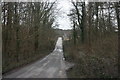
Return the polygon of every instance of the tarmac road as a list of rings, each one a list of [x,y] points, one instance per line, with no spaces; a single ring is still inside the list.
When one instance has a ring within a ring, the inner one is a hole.
[[[56,45],[54,51],[47,56],[41,60],[39,60],[36,62],[28,66],[24,67],[19,70],[18,70],[15,72],[11,74],[5,76],[4,78],[66,78],[65,65],[65,63],[63,55],[62,39],[61,37],[58,37],[58,41],[57,39]]]

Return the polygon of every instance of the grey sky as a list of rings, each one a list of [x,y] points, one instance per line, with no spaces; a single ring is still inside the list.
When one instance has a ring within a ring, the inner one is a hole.
[[[59,25],[59,28],[62,29],[72,29],[69,18],[67,15],[69,13],[71,6],[71,4],[69,0],[58,0],[57,7],[57,9],[61,9],[60,10],[57,16],[56,21]]]
[[[57,21],[55,22],[59,24],[59,27],[57,28],[64,29],[72,29],[69,18],[67,15],[69,12],[72,6],[71,2],[69,1],[71,0],[57,0],[58,4],[57,5],[57,9],[60,9],[59,14],[58,12],[57,17],[55,21]],[[7,2],[7,1],[12,2],[17,1],[30,2],[28,1],[32,2],[31,1],[37,2],[44,1],[51,1],[51,2],[56,0],[1,0]],[[80,0],[72,0],[75,1],[82,1]],[[114,1],[112,0],[104,0],[107,1]],[[91,1],[98,1],[96,0],[89,0]],[[98,0],[101,1],[105,1],[103,0]],[[120,1],[118,0],[113,0],[116,1]],[[88,1],[88,0],[84,0],[87,1]]]

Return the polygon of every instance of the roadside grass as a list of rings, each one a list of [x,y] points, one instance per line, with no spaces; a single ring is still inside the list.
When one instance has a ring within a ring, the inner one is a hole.
[[[67,61],[72,62],[76,63],[74,64],[76,65],[72,68],[68,70],[67,69],[67,74],[68,78],[117,78],[118,76],[118,35],[114,34],[116,35],[112,35],[102,39],[102,41],[99,41],[99,38],[95,43],[93,40],[91,48],[91,52],[89,52],[88,47],[88,45],[86,44],[82,45],[78,45],[74,46],[71,41],[64,41],[64,55]]]

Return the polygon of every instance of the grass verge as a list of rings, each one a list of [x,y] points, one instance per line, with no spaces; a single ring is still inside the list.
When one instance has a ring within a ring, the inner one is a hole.
[[[86,44],[82,45],[78,45],[74,46],[71,41],[64,41],[64,53],[65,53],[64,55],[67,61],[72,62],[76,63],[75,64],[75,66],[67,71],[67,74],[68,78],[117,78],[118,76],[118,38],[117,40],[118,36],[117,35],[114,35],[107,37],[103,39],[102,39],[101,43],[99,43],[100,41],[99,40],[95,42],[92,42],[91,51],[90,53],[87,47],[89,46]]]

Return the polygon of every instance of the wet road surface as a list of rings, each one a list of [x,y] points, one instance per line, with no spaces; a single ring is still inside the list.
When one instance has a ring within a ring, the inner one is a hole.
[[[56,43],[56,45],[54,51],[47,56],[41,60],[39,60],[36,62],[30,65],[20,69],[13,73],[5,76],[5,78],[66,78],[65,65],[65,63],[63,55],[62,39],[63,38],[59,37]]]

